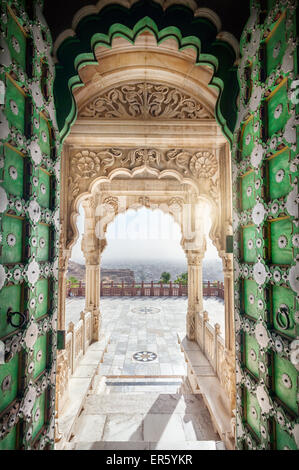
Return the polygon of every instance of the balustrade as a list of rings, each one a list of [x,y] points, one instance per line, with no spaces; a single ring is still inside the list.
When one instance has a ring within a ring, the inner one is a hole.
[[[145,282],[128,284],[123,281],[120,283],[116,283],[113,281],[106,282],[101,280],[100,287],[100,295],[103,296],[175,296],[173,297],[182,296],[188,296],[188,285],[176,284],[171,282],[167,284],[152,281],[148,283]],[[224,300],[224,286],[222,282],[217,281],[213,282],[208,281],[203,283],[203,295],[210,297],[218,297]],[[67,281],[67,297],[85,296],[85,281],[80,281],[74,285]]]

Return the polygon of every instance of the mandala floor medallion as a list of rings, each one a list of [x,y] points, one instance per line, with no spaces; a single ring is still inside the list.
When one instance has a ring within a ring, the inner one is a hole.
[[[157,354],[153,352],[147,351],[139,351],[141,352],[137,352],[131,357],[135,360],[139,362],[149,362],[153,361],[157,358]]]
[[[159,308],[153,307],[149,307],[148,306],[144,307],[138,307],[134,308],[131,310],[133,313],[148,314],[153,314],[158,313],[162,310]]]

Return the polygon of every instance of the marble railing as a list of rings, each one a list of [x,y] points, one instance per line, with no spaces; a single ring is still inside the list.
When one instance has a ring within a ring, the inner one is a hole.
[[[225,373],[226,373],[223,367],[225,363],[225,345],[224,340],[220,334],[220,326],[217,322],[214,327],[209,323],[208,312],[205,311],[197,314],[196,321],[196,340],[201,349],[211,364],[221,383],[225,382],[224,381]]]
[[[80,320],[76,324],[70,322],[66,333],[65,344],[65,350],[58,351],[57,364],[56,398],[56,408],[59,414],[66,401],[69,379],[74,373],[80,361],[85,354],[92,340],[92,317],[91,312],[84,312],[82,311],[80,315]]]

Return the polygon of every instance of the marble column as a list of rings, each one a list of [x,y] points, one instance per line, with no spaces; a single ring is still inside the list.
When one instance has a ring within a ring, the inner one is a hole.
[[[98,241],[93,235],[93,237],[89,234],[84,234],[82,241],[82,249],[85,259],[86,272],[85,277],[85,312],[91,312],[92,316],[92,341],[99,341],[100,325],[100,249]]]
[[[203,309],[203,296],[202,273],[202,262],[204,255],[205,250],[186,250],[186,254],[188,263],[188,301],[187,324],[187,337],[191,340],[195,340],[196,336],[195,331],[195,316],[197,312],[201,312]]]

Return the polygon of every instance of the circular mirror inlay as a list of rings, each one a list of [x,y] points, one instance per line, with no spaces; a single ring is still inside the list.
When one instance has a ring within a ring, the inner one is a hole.
[[[284,177],[285,173],[283,169],[279,169],[276,173],[275,175],[275,179],[277,183],[283,182],[282,181]]]
[[[280,102],[275,109],[274,112],[274,118],[277,119],[279,118],[282,113],[283,109],[283,106]]]
[[[8,246],[12,247],[15,246],[16,242],[16,236],[13,234],[11,233],[7,235],[7,242]]]
[[[12,179],[15,180],[17,179],[18,175],[17,169],[13,166],[10,166],[9,169],[9,174]]]
[[[282,375],[282,382],[284,386],[288,389],[291,389],[292,387],[292,381],[288,374],[284,373]]]
[[[14,115],[18,115],[19,110],[17,104],[14,100],[10,100],[10,106],[11,110]]]

